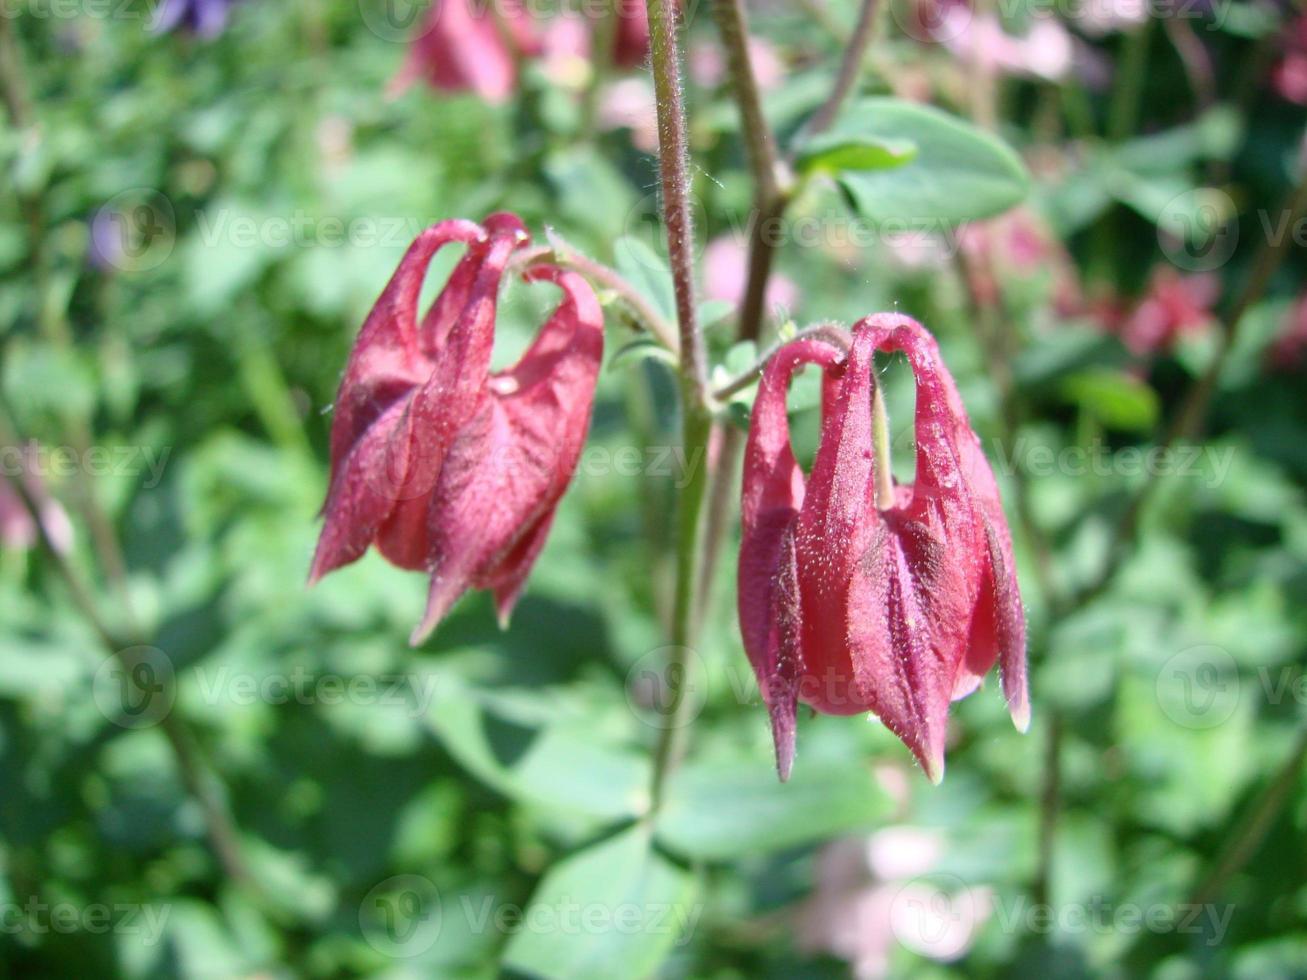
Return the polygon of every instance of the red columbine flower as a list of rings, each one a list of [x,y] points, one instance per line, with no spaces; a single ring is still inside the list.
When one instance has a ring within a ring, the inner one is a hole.
[[[517,55],[539,55],[541,46],[529,15],[520,3],[500,0],[435,0],[411,46],[404,64],[390,85],[390,94],[398,94],[420,79],[442,91],[472,91],[488,103],[503,103],[512,95],[517,83]]]
[[[746,449],[742,505],[743,535],[739,564],[739,612],[744,643],[770,711],[781,779],[787,778],[793,760],[797,701],[829,714],[875,713],[913,752],[934,782],[942,778],[948,704],[972,692],[997,659],[1012,719],[1023,732],[1029,719],[1026,685],[1024,619],[1008,531],[994,478],[934,339],[915,320],[882,313],[857,323],[848,355],[823,340],[799,339],[783,347],[769,362],[760,384]],[[878,508],[872,433],[873,356],[876,350],[905,352],[916,376],[916,477],[913,485],[896,485],[893,506]],[[793,372],[804,363],[818,364],[824,371],[822,434],[811,473],[806,479],[790,448],[785,398]]]
[[[331,480],[324,509],[325,521],[310,574],[311,581],[360,557],[371,543],[394,565],[432,574],[427,611],[413,638],[414,644],[426,636],[467,588],[491,589],[502,622],[506,619],[543,544],[556,507],[575,470],[586,434],[602,352],[602,313],[591,287],[578,275],[550,266],[532,266],[525,278],[551,280],[563,290],[562,301],[515,367],[493,374],[489,371],[499,287],[508,259],[529,240],[520,220],[510,214],[495,214],[481,226],[465,220],[446,221],[429,228],[414,241],[365,322],[348,362],[336,403],[331,442]],[[420,324],[417,317],[418,294],[433,254],[448,242],[464,243],[468,249]]]
[[[583,15],[563,10],[552,18],[534,18],[521,0],[434,0],[401,68],[388,87],[392,95],[400,93],[420,78],[440,91],[471,91],[490,104],[505,103],[517,87],[519,60],[555,56],[591,57],[591,28],[598,16],[613,17],[611,59],[616,68],[637,68],[645,59],[649,49],[649,28],[643,0],[616,0],[612,13],[588,12]]]

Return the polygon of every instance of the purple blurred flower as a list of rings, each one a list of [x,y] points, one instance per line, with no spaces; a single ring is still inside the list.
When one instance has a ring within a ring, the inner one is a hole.
[[[162,0],[153,25],[153,31],[157,34],[169,32],[181,28],[205,38],[215,37],[225,28],[229,10],[235,0]]]

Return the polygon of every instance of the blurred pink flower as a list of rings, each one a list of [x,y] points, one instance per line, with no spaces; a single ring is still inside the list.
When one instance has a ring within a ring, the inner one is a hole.
[[[493,11],[489,4],[475,0],[434,0],[418,35],[412,41],[406,60],[387,90],[392,96],[401,93],[419,79],[441,91],[472,91],[488,103],[497,104],[507,100],[515,88],[517,77],[514,50],[530,54],[538,53],[539,43],[529,17],[519,4],[506,4]]]
[[[1167,265],[1154,270],[1145,293],[1130,312],[1118,318],[1107,309],[1106,323],[1132,352],[1140,356],[1169,351],[1180,338],[1200,334],[1209,329],[1213,321],[1212,308],[1219,296],[1220,284],[1218,277],[1207,273],[1183,276]]]
[[[707,298],[737,305],[743,301],[748,275],[748,247],[739,236],[728,234],[718,237],[709,243],[704,252],[705,294]],[[782,274],[773,273],[768,284],[765,301],[769,309],[793,309],[801,298],[797,283]]]
[[[419,34],[413,39],[405,63],[387,88],[391,96],[402,93],[419,78],[440,91],[471,91],[490,104],[506,102],[518,83],[518,62],[522,57],[543,59],[546,75],[557,84],[575,88],[591,67],[593,14],[562,10],[550,18],[533,17],[522,0],[434,0]],[[649,35],[643,0],[615,0],[612,63],[620,68],[632,68],[642,63],[648,51]]]
[[[725,56],[719,43],[706,41],[693,44],[690,48],[688,58],[688,71],[691,78],[696,84],[706,88],[714,88],[726,81],[727,76]],[[764,91],[773,88],[783,80],[786,71],[784,61],[775,46],[760,37],[750,37],[747,42],[750,59],[758,86]]]
[[[1055,310],[1065,317],[1082,307],[1081,291],[1074,263],[1065,248],[1041,216],[1028,207],[1019,207],[996,218],[964,224],[959,230],[958,244],[965,256],[972,260],[969,264],[969,284],[977,300],[983,304],[995,304],[1000,296],[1000,283],[1005,274],[1022,279],[1030,279],[1046,272],[1051,275],[1052,300]]]
[[[1273,88],[1286,100],[1302,105],[1307,105],[1307,14],[1301,14],[1284,29],[1281,39],[1282,55],[1272,70],[1271,80]]]
[[[998,72],[1057,80],[1063,78],[1071,70],[1074,54],[1071,36],[1060,22],[1046,17],[1035,21],[1026,35],[1018,37],[1007,33],[997,18],[987,14],[977,14],[963,5],[954,5],[943,9],[936,33],[944,45],[960,59],[971,64],[978,63]]]
[[[986,886],[970,886],[951,875],[933,874],[946,850],[946,840],[935,831],[907,825],[886,827],[867,838],[845,838],[826,845],[815,860],[815,889],[796,911],[796,940],[800,948],[810,953],[828,953],[848,962],[857,980],[877,980],[888,975],[892,953],[900,945],[930,959],[945,962],[960,958],[971,946],[978,931],[990,914],[993,892]]]
[[[60,503],[51,496],[39,473],[39,448],[34,440],[23,447],[11,446],[0,447],[0,509],[0,546],[21,550],[30,549],[38,542],[37,527],[27,506],[13,481],[20,480],[37,508],[42,527],[52,547],[62,555],[72,550],[73,528],[66,512]]]
[[[1274,371],[1293,371],[1302,367],[1307,361],[1307,292],[1296,301],[1286,318],[1280,333],[1272,342],[1267,350],[1267,363]]]
[[[21,497],[6,479],[0,478],[0,545],[9,548],[24,550],[31,548],[36,542],[36,527]]]
[[[658,138],[655,95],[652,85],[648,78],[636,76],[619,80],[608,86],[601,95],[598,116],[599,127],[605,130],[630,129],[632,146],[643,152],[652,153],[657,152]]]

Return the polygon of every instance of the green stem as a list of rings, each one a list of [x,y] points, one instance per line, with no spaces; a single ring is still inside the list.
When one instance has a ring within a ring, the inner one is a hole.
[[[1243,868],[1254,855],[1284,807],[1293,797],[1292,791],[1302,771],[1307,755],[1307,725],[1300,729],[1297,739],[1284,764],[1245,817],[1240,820],[1234,833],[1227,841],[1214,868],[1194,891],[1191,902],[1196,905],[1202,905],[1216,898],[1229,880]]]
[[[683,440],[691,477],[680,497],[676,535],[676,583],[672,627],[672,639],[666,673],[669,705],[655,750],[649,812],[656,813],[662,805],[668,779],[678,765],[684,752],[689,722],[686,711],[691,702],[685,695],[687,686],[680,680],[687,676],[687,660],[696,641],[698,617],[698,578],[701,565],[701,526],[709,481],[706,459],[711,420],[710,414],[694,401],[690,383],[683,383]]]
[[[676,327],[662,316],[643,294],[615,270],[581,253],[552,229],[546,229],[546,237],[552,248],[540,250],[523,258],[524,264],[553,263],[580,273],[592,283],[616,295],[628,308],[642,327],[672,353],[679,354],[680,344]]]
[[[826,130],[835,120],[844,103],[853,90],[861,73],[862,65],[875,33],[878,5],[876,0],[863,0],[856,25],[846,45],[834,85],[826,100],[814,115],[806,127],[807,136],[815,135]]]
[[[802,329],[786,340],[775,343],[752,365],[745,371],[713,391],[714,401],[723,402],[758,381],[767,364],[779,349],[786,344],[794,341],[808,339],[818,339],[830,344],[846,354],[849,349],[850,337],[847,331],[832,324],[820,324]]]
[[[873,429],[872,433],[876,475],[876,504],[879,509],[885,510],[893,507],[895,496],[894,484],[891,464],[891,444],[887,411],[883,394],[883,386],[877,379],[873,379],[872,414]]]
[[[668,243],[668,255],[674,287],[680,342],[680,358],[683,389],[701,408],[706,405],[707,371],[703,339],[698,327],[694,285],[693,226],[691,214],[687,124],[681,76],[676,4],[667,0],[647,0],[659,140],[659,167],[663,214]]]
[[[1137,123],[1147,69],[1147,59],[1151,41],[1153,18],[1149,17],[1131,33],[1127,34],[1122,44],[1123,48],[1109,111],[1107,130],[1108,138],[1113,141],[1123,140],[1133,133]]]
[[[677,681],[685,676],[686,661],[695,640],[702,515],[708,481],[706,456],[711,423],[704,344],[697,323],[694,293],[693,234],[689,203],[689,160],[675,7],[666,0],[647,0],[659,134],[659,163],[663,210],[678,318],[683,447],[691,475],[679,499],[676,540],[676,584],[670,653],[667,674],[672,705],[655,750],[650,797],[650,813],[656,813],[662,804],[667,782],[683,754],[687,728],[685,685]]]

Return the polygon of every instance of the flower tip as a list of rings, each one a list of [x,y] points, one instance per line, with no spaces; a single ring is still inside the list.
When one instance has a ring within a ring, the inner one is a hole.
[[[1024,734],[1028,732],[1031,720],[1031,716],[1029,703],[1024,701],[1019,704],[1010,706],[1010,712],[1013,723],[1015,727],[1020,733]]]
[[[933,785],[937,786],[942,783],[945,772],[945,760],[942,746],[939,750],[932,752],[928,755],[922,753],[918,758],[924,773]]]
[[[788,752],[778,751],[776,763],[779,780],[782,784],[788,782],[792,770],[793,762],[793,752]]]

